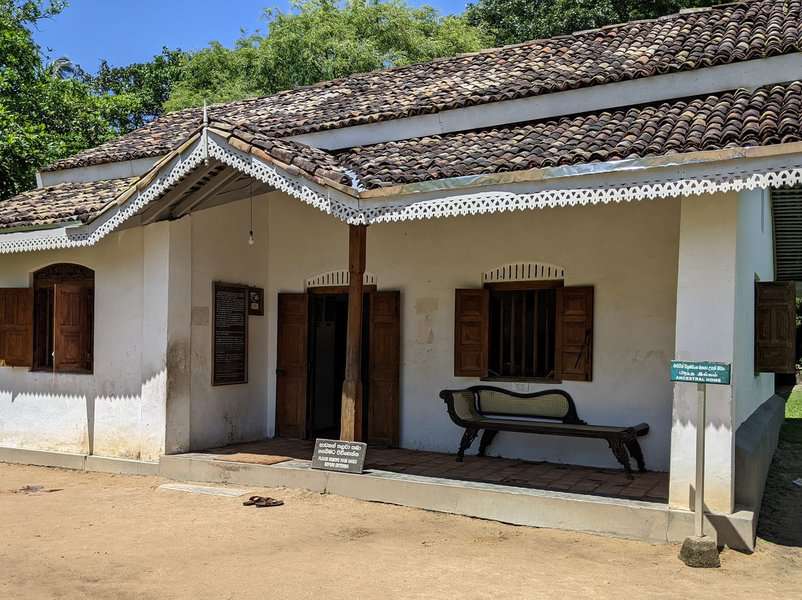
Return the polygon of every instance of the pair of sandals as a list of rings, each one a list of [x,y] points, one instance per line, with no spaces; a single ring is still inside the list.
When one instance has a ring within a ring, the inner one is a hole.
[[[270,507],[274,507],[283,505],[285,503],[283,501],[275,499],[269,497],[257,496],[251,496],[247,501],[243,502],[243,506]]]

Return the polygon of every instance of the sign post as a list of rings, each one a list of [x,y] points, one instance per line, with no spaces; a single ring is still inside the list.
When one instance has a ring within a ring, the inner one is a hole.
[[[685,539],[680,554],[680,559],[690,567],[719,567],[720,563],[716,542],[704,535],[704,482],[705,460],[706,404],[707,385],[729,385],[731,381],[731,365],[726,363],[679,361],[671,361],[671,382],[696,383],[698,402],[696,426],[696,456],[694,510],[694,537]]]
[[[695,535],[700,538],[704,536],[704,483],[705,461],[705,441],[706,419],[706,388],[707,384],[699,383],[697,385],[698,398],[696,448],[696,463],[695,484],[696,488],[694,500],[694,511]]]

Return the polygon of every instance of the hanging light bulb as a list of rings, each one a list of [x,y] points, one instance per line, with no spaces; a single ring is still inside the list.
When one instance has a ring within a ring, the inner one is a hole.
[[[253,246],[255,242],[254,237],[253,230],[249,231],[249,235],[248,244],[252,246]]]

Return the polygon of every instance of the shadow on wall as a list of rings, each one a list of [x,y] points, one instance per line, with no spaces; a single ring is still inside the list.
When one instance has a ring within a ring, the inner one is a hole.
[[[50,373],[23,374],[35,380],[22,385],[0,387],[0,446],[33,450],[76,453],[140,460],[156,460],[163,453],[165,426],[166,370],[162,370],[145,380],[135,393],[98,394],[93,391],[96,386],[93,376],[60,374],[57,381]],[[76,393],[64,393],[72,387]]]

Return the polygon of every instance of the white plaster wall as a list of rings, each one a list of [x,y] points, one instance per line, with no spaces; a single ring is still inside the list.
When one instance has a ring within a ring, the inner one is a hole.
[[[735,430],[764,402],[774,394],[774,374],[755,374],[754,369],[755,299],[754,281],[773,281],[774,275],[773,232],[769,192],[765,190],[742,191],[738,197],[738,220],[736,254],[735,339],[733,360],[734,396],[733,430]]]
[[[265,288],[267,284],[267,203],[262,196],[253,203],[255,244],[247,244],[250,225],[250,202],[245,200],[193,213],[190,217],[192,242],[191,269],[192,305],[190,447],[198,449],[263,438],[267,435],[267,317],[249,316],[249,382],[243,385],[211,386],[212,304],[212,281],[219,281],[251,285]]]
[[[90,375],[35,373],[23,368],[0,368],[0,446],[57,451],[86,453],[155,461],[163,449],[163,396],[159,395],[159,379],[165,376],[159,369],[143,371],[143,297],[146,288],[143,246],[146,230],[139,228],[114,233],[95,247],[0,256],[0,287],[30,286],[33,271],[56,262],[75,262],[95,270],[95,328],[94,373]]]
[[[732,362],[735,314],[734,303],[738,194],[683,198],[681,211],[679,269],[677,289],[676,358],[682,360]],[[730,386],[708,386],[708,425],[706,433],[706,503],[717,510],[731,513],[733,500],[733,436]],[[674,385],[674,399],[671,450],[669,501],[672,506],[685,509],[693,506],[696,430],[698,393],[696,384],[678,383]]]
[[[773,257],[770,209],[766,193],[759,190],[682,199],[676,333],[676,357],[683,360],[715,361],[732,363],[732,386],[707,386],[707,422],[705,438],[705,504],[709,509],[729,513],[734,509],[734,454],[735,432],[740,424],[773,394],[774,376],[754,374],[754,279],[769,280],[773,279]],[[693,505],[695,481],[698,391],[696,384],[676,383],[674,398],[669,500],[672,507],[687,508]]]
[[[566,285],[595,285],[594,377],[591,383],[569,382],[559,386],[574,396],[581,417],[595,424],[631,425],[644,421],[651,425],[651,433],[642,441],[649,468],[665,470],[668,466],[671,423],[672,387],[668,380],[668,364],[674,353],[675,309],[680,201],[664,200],[621,205],[570,208],[371,226],[368,233],[367,269],[378,277],[378,288],[402,290],[401,441],[403,447],[454,452],[461,433],[451,422],[437,393],[447,387],[477,384],[475,379],[453,377],[454,288],[480,287],[482,271],[513,261],[542,261],[566,268]],[[268,313],[270,340],[268,357],[270,434],[274,432],[275,400],[276,297],[279,291],[302,291],[305,277],[328,270],[347,268],[347,227],[316,210],[278,193],[268,197],[270,227]],[[491,451],[506,456],[603,466],[617,465],[604,442],[506,433],[498,437]],[[519,390],[546,389],[549,384],[501,384]]]

